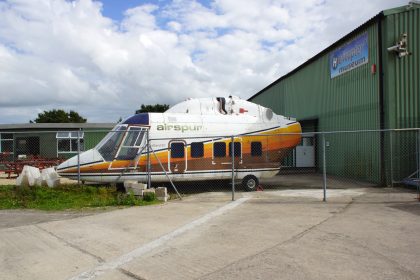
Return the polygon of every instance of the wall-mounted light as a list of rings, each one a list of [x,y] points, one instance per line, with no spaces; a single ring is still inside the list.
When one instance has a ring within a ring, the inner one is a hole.
[[[393,46],[387,48],[388,52],[393,52],[397,54],[399,58],[412,54],[407,50],[407,33],[403,33],[400,37],[400,40]]]

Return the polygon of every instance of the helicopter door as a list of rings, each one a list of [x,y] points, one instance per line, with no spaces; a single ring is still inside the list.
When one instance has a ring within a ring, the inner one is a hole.
[[[169,148],[170,152],[168,154],[168,158],[169,170],[173,173],[183,173],[186,171],[187,167],[187,160],[186,143],[183,141],[173,141],[169,142]]]
[[[146,147],[147,141],[146,139],[147,127],[130,126],[125,134],[117,153],[109,168],[110,169],[136,169],[139,164],[140,155],[146,151]]]

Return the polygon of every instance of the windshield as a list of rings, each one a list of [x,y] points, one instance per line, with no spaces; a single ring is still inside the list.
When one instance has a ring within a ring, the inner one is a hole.
[[[102,156],[106,161],[111,161],[114,159],[117,152],[122,139],[127,128],[127,126],[125,125],[117,125],[112,131],[108,133],[105,137],[96,147],[96,148]]]
[[[137,155],[141,147],[145,145],[146,128],[139,127],[133,126],[129,127],[127,132],[127,125],[117,125],[112,131],[108,133],[105,137],[96,147],[99,152],[106,161],[113,161],[114,159],[121,160],[130,160],[134,159]]]
[[[142,147],[143,139],[144,141],[145,132],[146,132],[144,128],[138,127],[130,127],[125,138],[117,157],[118,160],[131,160],[135,158],[136,157],[140,147]]]

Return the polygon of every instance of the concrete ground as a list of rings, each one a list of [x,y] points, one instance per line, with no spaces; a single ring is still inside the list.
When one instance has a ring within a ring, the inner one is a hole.
[[[193,194],[181,201],[172,201],[162,205],[120,209],[104,212],[91,212],[84,215],[48,212],[52,217],[45,217],[45,212],[38,212],[44,219],[37,219],[37,211],[31,211],[32,219],[21,219],[18,215],[27,215],[28,211],[0,211],[0,279],[382,279],[420,279],[420,204],[416,199],[416,193],[403,189],[390,189],[368,188],[364,187],[328,190],[328,202],[322,202],[320,189],[267,189],[263,192],[237,193],[235,202],[230,201],[230,192],[218,192]]]
[[[15,185],[16,181],[16,177],[8,178],[7,174],[4,173],[0,171],[0,185]]]
[[[309,173],[286,173],[286,172],[270,178],[263,178],[260,183],[266,188],[272,189],[285,188],[289,189],[298,188],[323,189],[323,175],[320,173],[311,172]],[[347,178],[342,178],[334,176],[328,174],[326,183],[328,188],[338,189],[342,189],[368,187],[374,187],[376,184],[354,180]]]

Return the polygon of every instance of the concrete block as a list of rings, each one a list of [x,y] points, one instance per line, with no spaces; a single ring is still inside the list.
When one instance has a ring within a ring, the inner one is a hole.
[[[138,183],[138,181],[132,180],[125,180],[124,182],[124,186],[126,193],[130,193],[131,192],[136,196],[142,196],[143,184]]]
[[[143,194],[146,193],[156,193],[155,189],[153,188],[149,189],[145,189],[143,190]]]
[[[134,188],[138,189],[143,190],[147,189],[147,185],[142,183],[133,183],[132,182],[131,187]]]
[[[169,196],[164,196],[166,197],[158,197],[156,198],[160,201],[167,202],[169,198]]]
[[[160,187],[156,188],[155,192],[158,197],[160,196],[164,197],[162,196],[167,196],[167,188],[165,187]]]
[[[36,179],[35,181],[35,185],[38,186],[47,186],[47,182],[45,178],[41,176],[41,177]]]
[[[51,188],[56,187],[60,185],[60,179],[48,179],[46,180],[47,186]]]
[[[142,190],[140,189],[128,187],[127,189],[126,187],[126,192],[129,193],[133,193],[134,196],[142,196]]]
[[[124,182],[124,186],[127,191],[127,188],[130,188],[132,184],[134,184],[138,183],[137,181],[133,180],[125,180]]]
[[[146,189],[146,185],[141,183],[139,183],[135,181],[128,181],[130,182],[125,181],[124,184],[126,192],[128,193],[132,192],[135,196],[141,196],[143,195],[143,191]]]
[[[34,186],[36,182],[36,179],[41,177],[41,173],[39,169],[39,168],[34,167],[26,165],[23,168],[22,172],[18,177],[16,181],[16,185],[19,186]]]
[[[167,193],[167,188],[165,187],[160,187],[156,188],[156,196],[158,200],[166,202],[167,201],[169,197]]]

